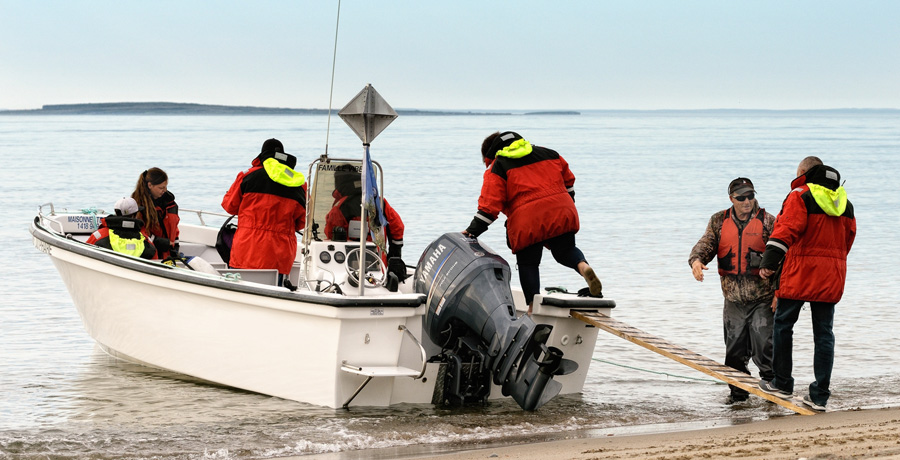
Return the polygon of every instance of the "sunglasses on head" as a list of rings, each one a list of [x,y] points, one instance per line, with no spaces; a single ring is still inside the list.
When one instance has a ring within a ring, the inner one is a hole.
[[[739,196],[734,196],[733,198],[739,202],[743,202],[749,199],[751,200],[755,198],[755,193],[748,193],[750,194]]]

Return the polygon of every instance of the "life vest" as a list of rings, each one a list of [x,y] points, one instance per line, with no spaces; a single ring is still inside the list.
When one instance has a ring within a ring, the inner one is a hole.
[[[144,238],[142,235],[138,238],[123,238],[116,234],[114,230],[110,229],[109,232],[109,242],[113,250],[120,253],[140,258],[144,251]]]
[[[765,250],[764,226],[765,210],[761,208],[740,230],[732,217],[732,208],[726,210],[720,234],[717,256],[718,271],[720,275],[758,275],[762,254]]]

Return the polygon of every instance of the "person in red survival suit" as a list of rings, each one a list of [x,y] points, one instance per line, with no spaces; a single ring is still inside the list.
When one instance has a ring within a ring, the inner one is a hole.
[[[157,251],[156,258],[164,260],[173,257],[177,257],[179,253],[179,231],[178,226],[180,219],[178,212],[178,206],[172,193],[167,189],[168,177],[166,173],[159,168],[153,167],[141,173],[131,197],[138,203],[142,210],[136,217],[144,221],[146,228]]]
[[[98,230],[91,234],[86,243],[113,250],[120,253],[148,259],[155,259],[156,249],[152,243],[142,221],[135,216],[144,208],[139,207],[135,200],[129,197],[123,197],[115,205],[115,213],[104,218]]]
[[[252,167],[239,173],[221,202],[225,211],[238,216],[238,225],[232,244],[229,266],[233,268],[258,269],[277,269],[282,278],[289,274],[296,256],[297,244],[295,233],[303,229],[305,225],[306,183],[302,173],[295,171],[296,157],[285,153],[281,142],[273,138],[265,141],[259,154],[252,162]]]
[[[498,217],[501,211],[507,216],[507,243],[516,256],[520,280],[530,315],[534,297],[540,290],[539,266],[544,246],[548,248],[557,262],[574,269],[585,279],[591,296],[602,297],[600,281],[575,244],[575,234],[579,229],[579,218],[574,202],[574,175],[561,155],[550,149],[533,145],[514,132],[509,131],[501,133],[496,132],[486,137],[480,150],[486,167],[477,212],[469,226],[463,233],[470,237],[479,237]]]
[[[362,192],[361,181],[361,173],[354,167],[348,165],[346,169],[335,170],[335,189],[332,194],[335,200],[331,209],[326,216],[326,222],[324,231],[327,239],[335,240],[335,228],[342,228],[346,231],[350,221],[360,221]],[[405,228],[400,216],[388,202],[384,200],[384,214],[387,221],[386,230],[388,241],[388,251],[386,257],[389,266],[389,270],[398,276],[399,282],[407,278],[405,266],[402,262],[402,256],[403,236]],[[391,259],[400,260],[391,264]]]
[[[823,164],[822,159],[812,156],[803,159],[797,168],[797,176],[791,183],[792,190],[785,199],[764,252],[759,273],[762,278],[775,277],[777,302],[774,320],[773,343],[773,360],[774,378],[770,381],[760,380],[759,387],[764,391],[784,399],[790,399],[793,395],[792,359],[793,329],[803,304],[809,301],[815,347],[813,360],[815,381],[808,386],[808,394],[803,396],[802,402],[816,411],[825,411],[830,394],[830,381],[833,367],[835,339],[833,328],[835,306],[842,298],[846,279],[847,257],[855,239],[856,225],[853,205],[848,200],[837,170]]]

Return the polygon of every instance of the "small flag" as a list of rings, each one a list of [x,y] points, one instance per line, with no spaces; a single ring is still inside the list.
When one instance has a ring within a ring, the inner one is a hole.
[[[382,201],[379,195],[375,172],[369,152],[369,146],[365,146],[365,153],[364,166],[366,177],[366,186],[363,192],[363,201],[365,204],[368,228],[373,240],[382,251],[386,253],[386,241],[384,227],[387,223],[382,207]]]

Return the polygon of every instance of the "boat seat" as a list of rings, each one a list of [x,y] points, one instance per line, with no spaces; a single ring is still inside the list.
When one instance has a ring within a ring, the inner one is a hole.
[[[227,268],[227,265],[221,262],[221,257],[215,249],[215,248],[200,243],[186,242],[180,242],[180,252],[186,257],[198,257],[209,263],[216,269]]]
[[[210,247],[204,244],[185,242],[180,242],[179,245],[180,252],[182,252],[186,257],[195,256],[200,256]]]

